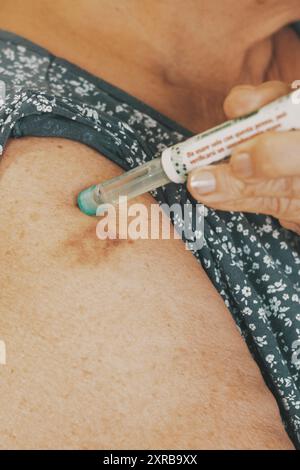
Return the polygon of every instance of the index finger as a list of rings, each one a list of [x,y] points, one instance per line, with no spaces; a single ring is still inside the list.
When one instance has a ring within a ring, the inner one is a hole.
[[[228,118],[230,119],[242,116],[256,110],[261,107],[278,98],[285,95],[290,91],[290,87],[285,83],[278,81],[269,81],[257,86],[246,85],[234,87],[225,100],[224,105],[224,111]]]

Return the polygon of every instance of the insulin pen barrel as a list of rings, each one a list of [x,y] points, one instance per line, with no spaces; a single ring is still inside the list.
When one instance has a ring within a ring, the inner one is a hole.
[[[269,131],[282,131],[300,128],[300,114],[299,91],[297,90],[292,93],[279,99],[248,115],[234,120],[228,121],[214,128],[190,138],[164,150],[160,158],[156,158],[118,177],[89,188],[81,193],[78,198],[78,205],[85,214],[96,215],[99,207],[108,204],[118,204],[120,196],[125,196],[129,199],[157,188],[170,182],[185,183],[189,172],[196,168],[218,162],[229,156],[235,146],[259,134]]]
[[[165,173],[162,167],[160,158],[154,158],[154,159],[127,172],[117,177],[87,189],[81,193],[78,198],[78,204],[83,213],[90,215],[96,215],[98,207],[107,204],[118,204],[120,197],[126,197],[131,199],[139,195],[153,190],[170,182]]]
[[[228,121],[212,129],[192,137],[181,143],[172,146],[163,151],[162,156],[162,165],[166,174],[171,181],[178,183],[184,183],[189,172],[196,168],[220,161],[229,156],[235,146],[250,139],[259,134],[269,131],[282,131],[300,127],[300,108],[299,89],[290,94],[282,97],[276,100],[256,111],[246,116],[234,120]]]

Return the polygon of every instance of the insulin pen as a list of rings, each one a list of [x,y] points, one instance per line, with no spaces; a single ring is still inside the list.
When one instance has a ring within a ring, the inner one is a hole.
[[[160,156],[127,172],[122,175],[93,186],[81,192],[78,197],[78,205],[82,212],[88,215],[100,215],[108,204],[118,205],[120,196],[131,199],[147,192],[152,191],[171,182],[178,183],[185,183],[189,172],[196,168],[220,161],[229,156],[232,152],[233,147],[259,134],[269,131],[285,131],[295,129],[300,129],[300,108],[299,89],[274,101],[254,112],[243,117],[231,120],[163,150]]]

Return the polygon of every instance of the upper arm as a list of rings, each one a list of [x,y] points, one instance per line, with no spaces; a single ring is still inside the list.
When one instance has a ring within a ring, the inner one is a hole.
[[[179,240],[140,240],[130,243],[126,240],[111,244],[98,240],[95,233],[96,219],[85,216],[76,208],[76,196],[85,186],[120,173],[118,168],[96,152],[77,143],[56,139],[28,139],[10,142],[0,167],[1,209],[0,253],[1,263],[0,331],[7,348],[7,366],[1,366],[0,405],[1,448],[264,448],[289,448],[291,444],[284,432],[273,397],[266,389],[258,371],[223,302],[203,271]],[[153,199],[146,195],[142,201],[148,209]]]

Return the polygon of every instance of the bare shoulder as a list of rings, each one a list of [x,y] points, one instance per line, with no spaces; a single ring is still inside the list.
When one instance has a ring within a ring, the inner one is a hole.
[[[290,443],[282,427],[276,405],[222,301],[203,271],[179,240],[141,240],[111,244],[98,240],[95,235],[95,220],[81,214],[75,204],[76,194],[85,186],[119,173],[120,169],[96,152],[80,144],[64,140],[27,138],[11,142],[0,165],[1,205],[0,259],[1,265],[0,331],[7,348],[7,365],[0,368],[0,420],[1,448],[291,448]],[[147,206],[153,202],[148,196],[142,200]]]

